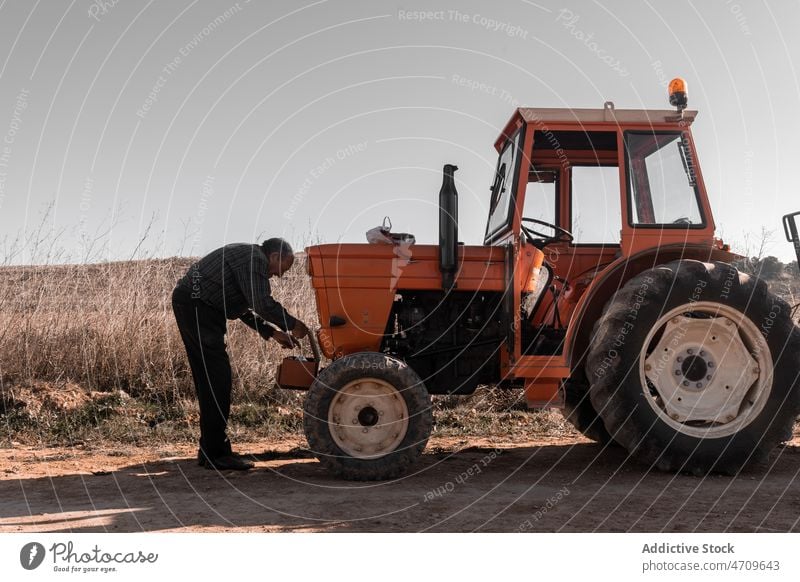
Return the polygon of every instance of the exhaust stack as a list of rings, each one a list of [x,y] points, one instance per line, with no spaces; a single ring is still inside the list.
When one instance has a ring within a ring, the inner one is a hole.
[[[447,291],[455,287],[455,276],[458,266],[458,195],[454,181],[454,172],[458,169],[456,165],[446,164],[443,169],[443,181],[439,196],[439,264],[442,277],[442,288]]]

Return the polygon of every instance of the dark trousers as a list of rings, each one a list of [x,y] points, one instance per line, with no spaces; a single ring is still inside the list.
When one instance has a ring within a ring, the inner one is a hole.
[[[187,354],[196,389],[200,412],[200,448],[208,457],[213,458],[230,453],[231,446],[226,434],[226,427],[230,412],[232,381],[231,367],[225,344],[225,335],[227,328],[226,318],[224,314],[200,301],[191,298],[191,292],[178,286],[173,293],[172,305],[176,320]]]

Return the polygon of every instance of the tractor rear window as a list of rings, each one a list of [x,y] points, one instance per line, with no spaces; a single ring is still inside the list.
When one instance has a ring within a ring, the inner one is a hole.
[[[629,203],[629,219],[633,226],[670,225],[678,227],[702,226],[704,222],[698,201],[696,173],[692,150],[686,135],[680,132],[631,132],[625,132],[625,140]]]
[[[572,214],[571,231],[574,244],[600,244],[619,243],[621,226],[619,171],[618,166],[573,166],[571,170],[571,204]]]

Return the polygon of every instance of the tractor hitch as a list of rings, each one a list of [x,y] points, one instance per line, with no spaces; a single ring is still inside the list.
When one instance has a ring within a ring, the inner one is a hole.
[[[310,330],[307,336],[312,354],[310,358],[303,355],[301,350],[301,354],[284,358],[278,368],[276,376],[276,385],[281,388],[299,390],[308,390],[319,372],[319,366],[321,359],[319,347],[315,335]]]

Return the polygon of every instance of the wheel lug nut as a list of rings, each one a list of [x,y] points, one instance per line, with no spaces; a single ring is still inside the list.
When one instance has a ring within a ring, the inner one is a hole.
[[[352,424],[358,424],[358,420],[357,418],[353,418],[352,420]]]
[[[689,384],[689,382],[687,381],[683,381],[683,385],[686,386],[690,385]]]
[[[682,362],[683,360],[684,359],[680,356],[679,355],[676,359],[677,362]]]
[[[686,350],[687,354],[692,355],[694,352],[694,350],[690,348]]]
[[[705,351],[701,350],[699,353],[700,356],[705,356]]]
[[[367,433],[369,429],[366,427],[365,426],[362,430],[363,433]]]
[[[702,382],[697,382],[696,385],[697,388],[702,388],[703,386]]]
[[[679,370],[675,370],[675,374],[676,376],[680,376],[681,375],[681,371]]]
[[[710,368],[714,367],[714,365],[715,365],[713,361],[709,361],[708,363],[707,361],[707,366]]]
[[[709,374],[707,377],[706,375],[706,380],[711,380],[712,378],[711,374],[710,376]]]

